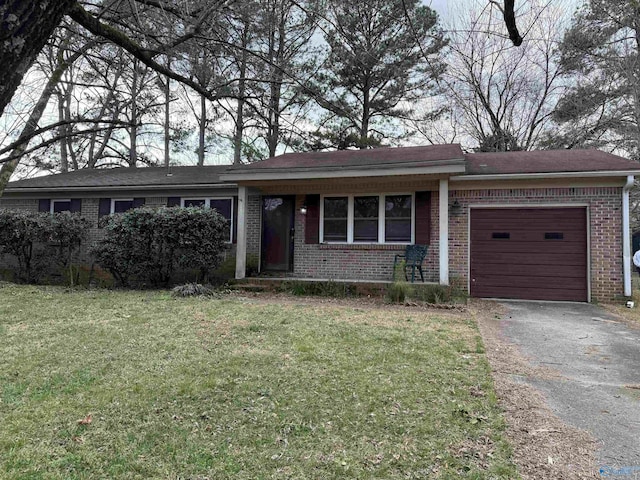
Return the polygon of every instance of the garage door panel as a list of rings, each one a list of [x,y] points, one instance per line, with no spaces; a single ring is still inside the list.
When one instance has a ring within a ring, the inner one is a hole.
[[[532,242],[536,241],[545,242],[557,242],[561,241],[572,242],[582,242],[584,239],[584,228],[580,229],[556,228],[547,228],[536,230],[521,230],[505,228],[501,230],[494,229],[488,230],[474,230],[471,237],[471,241],[498,241],[506,243],[511,242]]]
[[[480,208],[471,210],[470,236],[471,296],[528,299],[569,300],[586,301],[588,293],[587,266],[587,221],[586,208]]]
[[[495,295],[495,289],[492,287],[487,289],[477,288],[474,296],[484,298],[508,298],[515,299],[538,300],[567,301],[585,301],[585,296],[583,291],[579,290],[554,289],[538,288],[529,288],[525,290],[520,288],[503,287],[500,295]]]
[[[582,247],[582,242],[555,242],[553,246],[549,246],[549,242],[497,242],[473,242],[474,245],[473,250],[477,255],[489,257],[496,253],[497,250],[504,253],[518,253],[522,255],[542,253],[567,254],[576,253],[576,249]]]
[[[478,257],[473,260],[473,266],[481,266],[489,264],[494,264],[498,265],[507,264],[513,264],[527,266],[539,264],[544,265],[579,265],[586,266],[586,259],[584,254],[545,253],[543,257],[532,255],[523,255],[520,253],[510,253],[502,252],[500,253],[493,253],[484,257]]]
[[[525,276],[530,278],[535,277],[562,276],[570,278],[575,278],[582,279],[584,275],[585,265],[568,265],[546,264],[542,265],[538,264],[531,265],[503,264],[481,264],[475,263],[474,268],[473,277],[478,279],[478,275],[514,275]]]

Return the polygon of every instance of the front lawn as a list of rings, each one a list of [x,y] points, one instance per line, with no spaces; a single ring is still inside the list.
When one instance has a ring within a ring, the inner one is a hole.
[[[0,284],[0,478],[30,479],[119,478],[204,479],[322,479],[345,478],[373,479],[517,477],[503,433],[504,424],[497,407],[489,370],[477,328],[464,314],[426,312],[404,308],[380,308],[226,299],[175,299],[163,292],[67,291],[63,289]]]

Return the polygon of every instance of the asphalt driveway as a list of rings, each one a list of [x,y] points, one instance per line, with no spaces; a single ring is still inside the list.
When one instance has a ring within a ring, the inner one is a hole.
[[[508,312],[501,323],[501,329],[505,339],[516,345],[532,364],[552,368],[559,372],[563,378],[553,380],[530,378],[524,380],[543,393],[554,413],[567,423],[589,431],[597,439],[600,446],[597,456],[603,475],[614,477],[621,474],[628,478],[640,478],[640,329],[631,328],[595,305],[571,303],[520,302],[505,302]],[[630,470],[618,470],[627,466]]]

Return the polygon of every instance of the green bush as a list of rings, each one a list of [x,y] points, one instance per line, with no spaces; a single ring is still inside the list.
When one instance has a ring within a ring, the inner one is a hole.
[[[121,286],[140,285],[167,286],[176,269],[196,269],[201,279],[206,278],[210,269],[214,269],[219,265],[228,229],[227,220],[212,209],[190,208],[138,208],[122,214],[111,215],[106,223],[104,238],[95,244],[92,250],[98,264],[109,271]]]
[[[406,282],[400,282],[396,281],[389,285],[386,291],[385,296],[386,300],[392,303],[404,303],[406,299],[410,297],[413,293],[413,289],[412,285]]]
[[[316,296],[341,298],[355,295],[355,287],[346,283],[330,281],[311,282],[309,281],[295,281],[283,281],[278,289],[282,292],[289,293],[293,295],[302,296]]]
[[[90,223],[78,214],[66,212],[54,213],[8,210],[0,210],[0,254],[6,254],[14,257],[18,265],[15,279],[34,284],[41,274],[52,262],[63,268],[69,269],[71,283],[73,279],[73,259],[85,239]]]

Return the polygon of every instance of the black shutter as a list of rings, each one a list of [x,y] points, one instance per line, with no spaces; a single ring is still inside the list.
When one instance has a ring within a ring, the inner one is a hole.
[[[145,205],[145,199],[144,197],[140,197],[138,198],[134,198],[133,201],[133,208],[137,208],[141,207]]]
[[[233,205],[232,228],[232,240],[234,244],[237,243],[237,235],[238,213],[238,197],[234,195],[233,200]]]
[[[39,212],[43,212],[50,213],[51,201],[50,199],[40,199],[38,203],[38,210]]]
[[[100,198],[99,201],[99,209],[98,214],[99,218],[105,216],[109,215],[111,212],[111,199],[109,198]]]
[[[428,245],[430,244],[431,225],[431,191],[415,192],[415,244]]]
[[[167,202],[167,207],[171,207],[180,206],[181,202],[181,197],[168,197]]]
[[[306,195],[304,201],[307,208],[305,223],[305,244],[319,244],[319,232],[320,210],[320,195]]]
[[[73,213],[80,213],[81,211],[81,199],[71,199],[70,204],[70,212]]]

